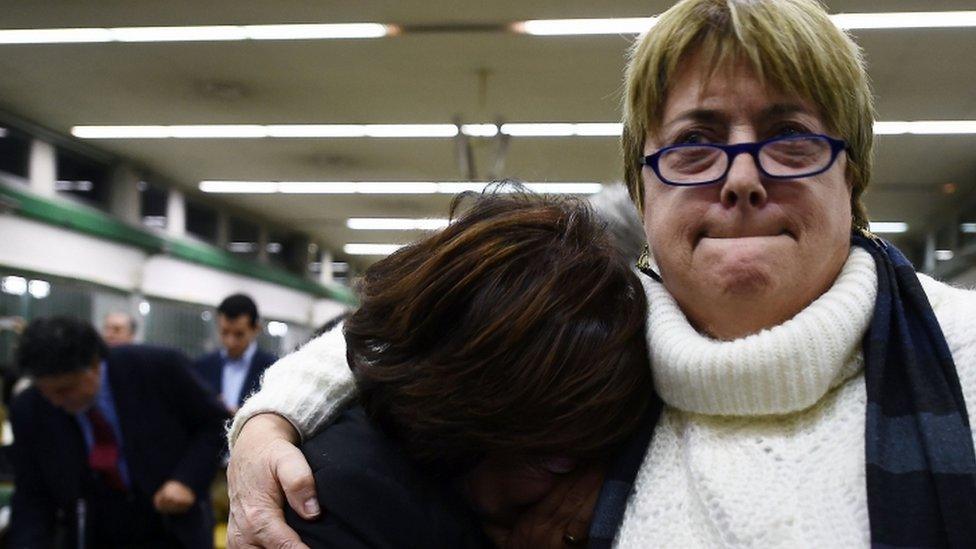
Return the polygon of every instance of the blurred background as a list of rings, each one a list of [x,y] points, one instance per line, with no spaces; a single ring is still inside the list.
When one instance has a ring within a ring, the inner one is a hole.
[[[82,314],[97,323],[107,311],[122,309],[137,315],[140,340],[177,346],[194,356],[215,346],[213,307],[229,292],[251,293],[267,320],[263,346],[285,353],[320,325],[355,303],[348,284],[373,261],[427,230],[442,226],[452,195],[502,177],[518,178],[540,191],[591,194],[622,180],[618,149],[621,74],[629,46],[668,1],[322,2],[80,2],[33,0],[4,2],[0,28],[0,316],[29,318],[58,313]],[[976,284],[976,61],[976,21],[971,0],[836,0],[826,4],[864,48],[878,102],[877,168],[867,199],[874,230],[900,245],[923,271],[963,283]],[[0,338],[0,360],[10,362],[10,333]]]

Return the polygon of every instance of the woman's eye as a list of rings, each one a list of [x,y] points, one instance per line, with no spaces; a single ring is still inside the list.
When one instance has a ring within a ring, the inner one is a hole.
[[[787,124],[789,125],[784,125],[776,129],[773,133],[772,137],[791,137],[811,133],[810,130],[802,126],[794,124]]]
[[[688,131],[678,135],[672,144],[699,144],[712,142],[712,140],[707,137],[704,132],[698,131]]]

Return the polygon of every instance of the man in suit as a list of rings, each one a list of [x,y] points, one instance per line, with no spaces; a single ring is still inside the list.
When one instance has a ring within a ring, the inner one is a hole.
[[[223,400],[225,405],[231,413],[235,412],[247,397],[258,389],[261,377],[265,369],[278,359],[277,357],[258,348],[256,340],[261,330],[257,308],[254,302],[249,296],[242,294],[234,294],[224,299],[218,307],[218,329],[221,342],[221,349],[201,357],[194,363],[194,367],[205,381]]]
[[[213,543],[213,521],[207,489],[217,467],[226,410],[189,369],[188,360],[176,350],[126,345],[109,350],[90,324],[70,318],[35,319],[24,332],[18,351],[18,364],[35,382],[13,404],[15,490],[9,547],[51,547],[59,537],[61,547],[89,547],[169,547],[210,548]]]

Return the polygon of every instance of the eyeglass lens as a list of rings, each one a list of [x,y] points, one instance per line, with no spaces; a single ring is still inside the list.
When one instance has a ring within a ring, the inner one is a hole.
[[[758,157],[761,168],[770,175],[780,177],[798,177],[818,172],[830,164],[832,153],[830,143],[821,137],[813,136],[801,136],[796,138],[789,137],[765,143],[759,150]],[[687,184],[707,182],[721,178],[726,172],[729,162],[729,156],[723,149],[710,145],[679,147],[666,151],[659,159],[658,166],[661,177],[674,183]]]

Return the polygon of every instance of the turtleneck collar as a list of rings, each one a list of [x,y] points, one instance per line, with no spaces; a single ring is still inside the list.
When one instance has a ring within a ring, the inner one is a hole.
[[[877,293],[877,277],[874,261],[868,252],[854,246],[838,278],[830,289],[791,319],[782,324],[731,342],[715,340],[696,331],[663,285],[646,277],[642,277],[648,300],[647,338],[657,391],[668,405],[687,412],[715,415],[763,415],[784,414],[808,408],[822,398],[827,391],[860,370],[863,361],[860,350],[862,339],[871,319]]]

